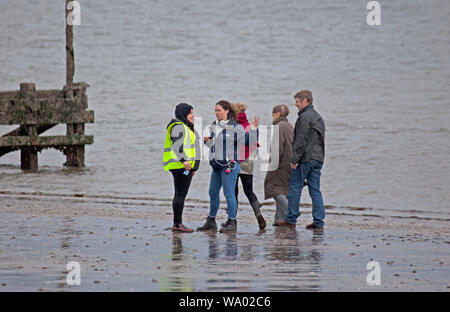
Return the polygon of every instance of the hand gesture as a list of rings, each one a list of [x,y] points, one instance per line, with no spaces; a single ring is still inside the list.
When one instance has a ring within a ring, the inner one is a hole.
[[[254,129],[258,127],[259,123],[259,117],[255,117],[251,123],[252,128],[254,128]]]

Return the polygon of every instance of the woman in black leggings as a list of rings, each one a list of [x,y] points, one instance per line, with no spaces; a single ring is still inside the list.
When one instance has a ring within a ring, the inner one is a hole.
[[[255,215],[260,229],[264,229],[266,227],[266,223],[260,209],[262,206],[259,201],[253,190],[253,181],[254,163],[257,153],[258,144],[257,140],[246,142],[245,146],[243,146],[240,152],[241,158],[240,167],[241,165],[241,170],[236,181],[235,191],[236,199],[237,201],[239,191],[238,184],[239,178],[241,180],[246,197],[247,197]],[[237,120],[239,124],[243,126],[246,133],[249,129],[249,123],[245,112],[247,108],[247,104],[233,103],[232,106],[237,115]]]
[[[187,175],[184,174],[185,170],[184,168],[182,169],[174,169],[169,171],[173,174],[174,188],[174,195],[172,203],[173,213],[173,224],[172,231],[177,232],[193,232],[193,229],[187,227],[183,225],[182,220],[182,216],[184,208],[185,199],[187,195],[192,179],[192,178],[195,173],[191,172]]]
[[[182,222],[182,215],[185,201],[192,179],[199,167],[200,149],[197,132],[194,129],[194,118],[193,107],[185,103],[182,103],[176,106],[175,115],[176,118],[171,120],[167,127],[166,139],[164,149],[164,169],[171,172],[173,176],[174,186],[174,197],[172,202],[173,214],[174,214],[172,231],[177,232],[193,232],[193,229],[184,226]]]

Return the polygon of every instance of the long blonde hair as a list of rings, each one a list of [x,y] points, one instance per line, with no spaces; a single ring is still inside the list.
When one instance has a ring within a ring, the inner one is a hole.
[[[246,111],[247,107],[247,105],[245,104],[240,103],[236,102],[234,103],[231,104],[231,105],[236,114],[243,113]]]

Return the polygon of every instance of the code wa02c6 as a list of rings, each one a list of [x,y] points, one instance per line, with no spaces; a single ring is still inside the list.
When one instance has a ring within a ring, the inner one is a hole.
[[[249,297],[245,296],[241,297],[237,296],[238,297],[223,297],[223,305],[226,307],[270,307],[271,303],[271,297],[253,297],[249,296]]]

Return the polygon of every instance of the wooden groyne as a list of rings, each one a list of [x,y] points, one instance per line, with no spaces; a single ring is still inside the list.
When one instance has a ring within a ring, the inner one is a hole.
[[[65,30],[66,34],[66,84],[62,90],[36,90],[35,83],[21,83],[19,91],[8,91],[0,92],[0,125],[20,125],[16,129],[0,137],[0,157],[6,154],[21,149],[21,169],[26,170],[36,170],[38,166],[38,152],[46,148],[55,148],[63,152],[67,156],[66,166],[75,167],[83,167],[85,163],[85,144],[93,144],[93,136],[85,135],[85,123],[94,123],[94,114],[93,110],[87,110],[88,106],[86,91],[88,84],[84,82],[74,83],[73,79],[75,70],[73,40],[73,25],[66,20]],[[66,136],[41,136],[39,135],[59,124],[66,124]],[[70,0],[66,0],[66,17],[69,16]]]
[[[74,84],[70,87],[65,86],[62,90],[35,90],[35,83],[20,83],[20,91],[12,91],[0,92],[0,125],[20,125],[18,128],[0,137],[0,157],[12,151],[21,150],[21,168],[25,170],[36,170],[38,166],[37,153],[46,148],[55,148],[62,151],[67,157],[66,166],[81,167],[85,165],[84,152],[84,145],[93,143],[93,136],[84,135],[85,123],[94,123],[94,114],[93,110],[87,110],[88,104],[86,92],[87,84],[83,83]],[[67,124],[66,136],[41,136],[39,135],[59,124]]]

